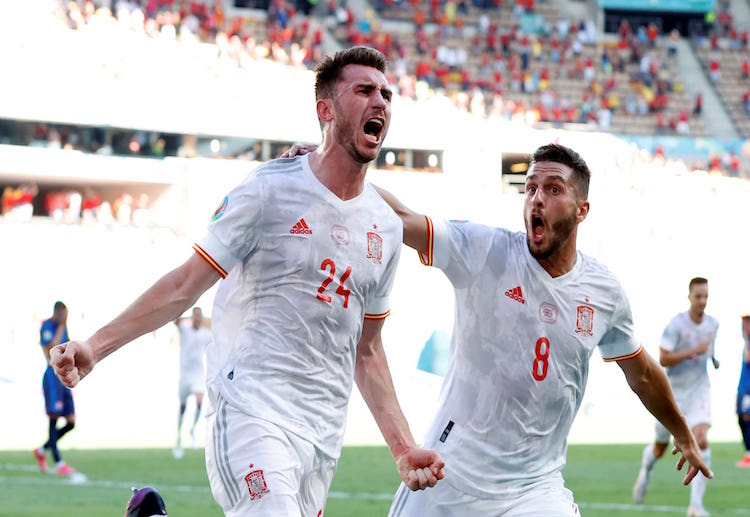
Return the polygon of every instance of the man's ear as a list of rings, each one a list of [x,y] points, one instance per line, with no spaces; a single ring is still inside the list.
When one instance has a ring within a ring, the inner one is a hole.
[[[323,98],[316,101],[316,109],[318,117],[321,123],[329,122],[333,119],[332,104],[332,100],[327,98]]]
[[[587,200],[580,200],[576,202],[577,220],[580,224],[586,217],[589,211],[590,205]]]

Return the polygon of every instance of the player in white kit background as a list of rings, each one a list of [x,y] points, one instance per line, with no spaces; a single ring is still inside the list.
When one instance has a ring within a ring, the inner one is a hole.
[[[190,431],[191,447],[196,448],[195,430],[200,417],[205,389],[206,363],[206,351],[211,340],[210,323],[210,318],[205,318],[200,307],[193,307],[190,318],[180,318],[174,321],[178,331],[180,351],[178,390],[179,408],[176,445],[173,451],[174,458],[181,459],[184,453],[181,442],[183,421],[187,406],[188,398],[192,395],[195,401],[195,410]]]
[[[664,367],[677,403],[685,417],[700,448],[706,464],[710,467],[712,454],[706,434],[711,425],[711,404],[710,381],[707,370],[707,364],[710,359],[715,369],[719,368],[719,362],[715,357],[714,346],[719,324],[717,319],[705,313],[708,297],[708,280],[701,277],[690,279],[688,297],[690,304],[689,309],[674,316],[663,331],[660,343],[660,363]],[[639,503],[644,502],[653,467],[658,459],[662,457],[669,443],[670,432],[657,421],[655,425],[655,441],[644,448],[640,470],[633,488],[633,499]],[[710,514],[704,509],[703,498],[707,484],[707,478],[699,473],[692,483],[687,515],[693,517],[706,517]]]
[[[629,384],[644,404],[675,436],[675,445],[682,454],[677,468],[689,463],[684,483],[689,483],[699,471],[712,476],[673,398],[665,373],[635,338],[629,301],[616,278],[601,264],[576,250],[577,227],[589,213],[588,190],[590,172],[580,155],[563,146],[551,143],[536,150],[526,179],[524,209],[526,233],[463,222],[434,220],[410,210],[385,190],[380,193],[404,221],[404,243],[417,250],[424,265],[441,268],[455,289],[456,304],[450,361],[441,392],[439,409],[423,445],[438,450],[449,466],[441,483],[429,491],[410,493],[401,485],[389,511],[391,516],[460,516],[473,515],[547,517],[579,515],[572,493],[565,487],[561,472],[565,464],[568,432],[584,396],[590,355],[597,349],[605,361],[617,361]]]
[[[355,380],[393,455],[402,480],[414,491],[435,485],[444,475],[442,458],[436,452],[417,447],[397,401],[381,340],[381,328],[390,308],[388,299],[401,249],[402,223],[365,179],[368,164],[377,157],[390,122],[392,94],[385,77],[385,57],[373,48],[353,47],[324,58],[316,68],[316,107],[323,134],[321,146],[311,155],[266,162],[226,196],[215,213],[205,236],[193,246],[195,252],[185,263],[165,275],[116,318],[85,341],[64,343],[53,349],[52,365],[65,384],[73,387],[99,361],[128,342],[177,318],[221,277],[212,312],[212,341],[207,354],[207,387],[212,409],[207,426],[206,465],[212,492],[227,516],[322,516],[342,445],[347,403]]]

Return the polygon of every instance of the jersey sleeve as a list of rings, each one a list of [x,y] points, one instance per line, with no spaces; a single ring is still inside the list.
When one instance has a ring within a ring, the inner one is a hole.
[[[660,341],[660,348],[669,351],[674,351],[678,342],[680,334],[680,329],[677,323],[677,318],[673,318],[664,329]]]
[[[634,324],[629,301],[624,291],[620,287],[620,296],[615,308],[609,328],[605,333],[599,344],[599,350],[601,355],[605,361],[618,361],[628,359],[637,355],[642,352],[643,348],[634,334]]]
[[[455,221],[433,220],[427,217],[428,225],[428,250],[418,253],[423,264],[436,267],[443,270],[455,287],[464,286],[474,279],[485,263],[492,243],[492,229],[484,226],[462,221]]]
[[[367,301],[365,309],[365,319],[381,319],[387,317],[390,313],[390,301],[389,296],[392,289],[401,251],[401,234],[399,234],[394,250],[389,261],[381,282],[380,282],[374,295]]]
[[[391,308],[390,295],[401,255],[401,243],[404,237],[404,228],[400,220],[394,220],[393,231],[389,233],[389,243],[393,248],[386,266],[383,276],[376,289],[374,295],[369,298],[365,304],[365,319],[383,319],[391,313]]]
[[[198,242],[193,245],[194,250],[200,255],[224,278],[235,266],[256,249],[259,243],[260,227],[263,217],[263,182],[257,179],[257,175],[253,174],[227,194],[213,215],[206,233]]]

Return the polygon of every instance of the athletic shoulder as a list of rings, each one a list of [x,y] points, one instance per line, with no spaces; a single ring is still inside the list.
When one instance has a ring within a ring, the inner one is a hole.
[[[588,282],[596,285],[612,294],[618,293],[617,299],[621,298],[624,293],[624,289],[618,277],[609,268],[606,264],[591,256],[579,251],[578,258],[581,262],[581,278]]]
[[[300,173],[304,170],[301,156],[297,156],[290,158],[280,158],[271,160],[266,162],[261,165],[253,172],[251,176],[260,177],[286,176]]]
[[[402,226],[402,222],[400,218],[393,210],[372,185],[372,184],[366,181],[364,186],[365,190],[365,203],[374,208],[379,214],[383,214],[386,222],[390,225]]]

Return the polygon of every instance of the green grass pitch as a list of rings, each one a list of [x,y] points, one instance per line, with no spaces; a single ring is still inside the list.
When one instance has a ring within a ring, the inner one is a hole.
[[[65,456],[69,463],[88,476],[88,482],[76,485],[51,474],[40,474],[30,451],[0,451],[0,514],[4,517],[32,517],[49,516],[94,517],[123,516],[131,485],[153,485],[164,498],[171,517],[206,517],[223,515],[211,496],[205,472],[203,450],[187,450],[183,460],[175,460],[167,449],[127,449],[123,450],[65,450]],[[574,493],[583,516],[634,517],[685,515],[690,489],[681,485],[682,473],[676,472],[674,457],[666,457],[656,465],[646,504],[638,506],[631,502],[631,489],[639,464],[642,445],[571,445],[565,475],[567,485]],[[325,512],[326,517],[371,517],[386,516],[398,479],[390,454],[385,447],[345,447]],[[750,469],[735,469],[734,462],[742,455],[740,444],[712,444],[715,478],[709,484],[704,502],[713,517],[732,516],[750,516]]]

